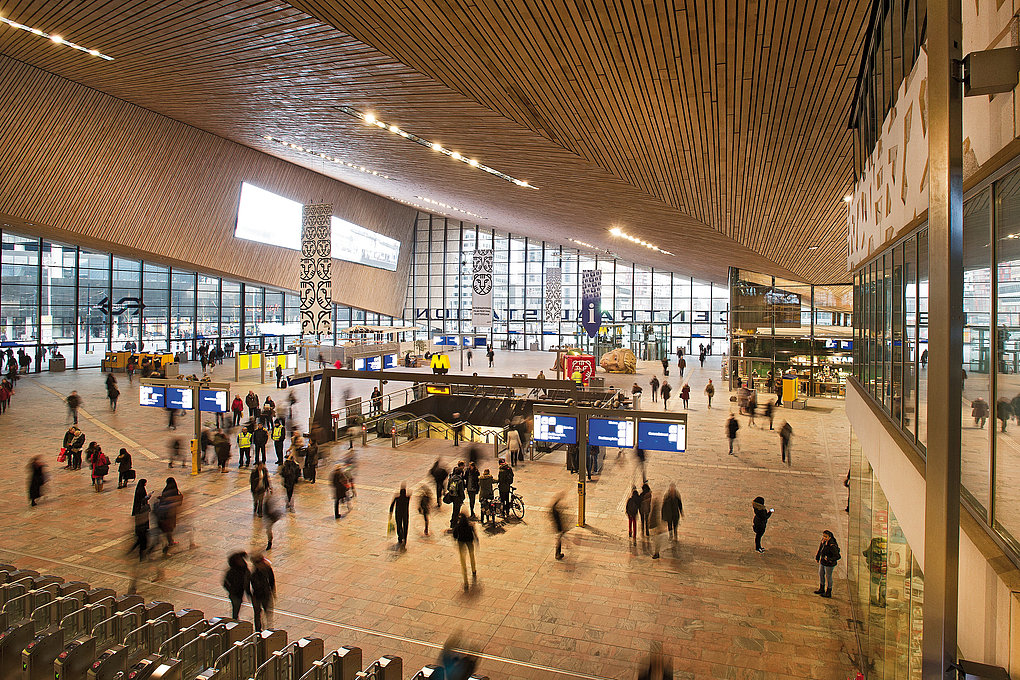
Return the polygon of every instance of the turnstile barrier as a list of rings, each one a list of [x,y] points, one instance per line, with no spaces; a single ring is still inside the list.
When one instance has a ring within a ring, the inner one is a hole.
[[[64,616],[59,623],[60,627],[64,629],[68,640],[88,635],[101,622],[114,614],[114,597],[107,597],[87,604],[79,609]]]
[[[299,680],[355,680],[362,667],[362,650],[357,647],[349,647],[345,646],[339,648],[320,660],[314,661],[309,669]]]
[[[64,617],[84,607],[84,591],[79,591],[69,595],[62,595],[49,602],[38,607],[31,612],[30,617],[40,629],[49,626],[59,627]]]
[[[182,675],[186,678],[193,678],[204,669],[212,667],[215,662],[231,645],[251,635],[253,628],[252,623],[222,619],[213,619],[213,621],[224,621],[201,633],[193,640],[184,644],[180,649],[177,658],[182,661]]]
[[[284,649],[287,644],[287,635],[285,630],[264,630],[253,634],[240,641],[236,642],[219,657],[215,661],[212,668],[216,673],[206,673],[207,679],[214,677],[218,680],[248,680],[254,676],[257,670],[271,656],[276,652]]]
[[[410,680],[445,680],[445,672],[443,667],[431,664],[428,664],[415,673]]]
[[[363,671],[361,671],[355,676],[356,680],[401,680],[402,676],[402,658],[390,655],[385,655],[373,663]]]
[[[192,641],[197,638],[199,634],[208,630],[211,626],[208,621],[202,619],[185,628],[162,644],[157,652],[164,657],[172,657],[177,658],[178,653],[185,644]]]
[[[321,659],[324,655],[324,642],[319,638],[313,638],[303,637],[279,651],[275,652],[259,667],[254,675],[252,680],[299,680],[311,667],[314,661]]]

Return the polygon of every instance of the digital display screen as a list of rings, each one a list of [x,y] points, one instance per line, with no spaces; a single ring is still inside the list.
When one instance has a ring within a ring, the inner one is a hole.
[[[139,389],[139,405],[144,406],[158,407],[160,408],[164,407],[164,389],[162,386],[146,385],[141,385]]]
[[[554,443],[577,444],[577,417],[536,414],[534,418],[534,440]]]
[[[369,357],[367,360],[367,370],[372,371],[380,371],[382,368],[382,359],[381,355],[376,357]]]
[[[398,355],[394,354],[384,355],[383,367],[387,369],[392,368],[398,367],[399,359]]]
[[[588,418],[588,441],[589,445],[625,448],[632,448],[635,442],[634,431],[634,421],[629,419],[614,419]]]
[[[193,391],[188,388],[166,386],[165,389],[165,404],[167,408],[189,410],[193,408]]]
[[[686,424],[682,423],[647,420],[640,420],[638,424],[637,447],[641,449],[663,451],[682,452],[686,451]]]
[[[224,390],[217,390],[199,389],[199,410],[205,412],[226,412],[229,410],[228,399],[228,392]]]
[[[245,182],[241,186],[235,237],[300,251],[302,213],[302,204]],[[396,270],[400,245],[399,241],[333,216],[331,220],[331,254],[333,258],[392,271]]]

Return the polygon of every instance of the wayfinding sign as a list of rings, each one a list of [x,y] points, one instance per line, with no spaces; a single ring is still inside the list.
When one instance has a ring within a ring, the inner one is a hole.
[[[158,407],[160,408],[164,407],[164,390],[163,386],[147,385],[142,384],[139,389],[139,405],[144,406]]]
[[[534,418],[534,440],[552,443],[577,444],[577,418],[572,416],[536,414]]]
[[[663,421],[642,419],[638,421],[637,448],[648,450],[682,452],[686,451],[686,423],[671,421]]]
[[[595,418],[588,418],[588,445],[624,448],[633,448],[635,441],[634,419],[617,419]]]

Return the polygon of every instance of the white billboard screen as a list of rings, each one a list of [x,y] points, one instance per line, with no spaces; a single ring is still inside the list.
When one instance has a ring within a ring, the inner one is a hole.
[[[235,237],[300,251],[302,204],[245,182],[241,188]],[[401,242],[333,216],[331,221],[332,231],[331,257],[350,262],[395,271]]]

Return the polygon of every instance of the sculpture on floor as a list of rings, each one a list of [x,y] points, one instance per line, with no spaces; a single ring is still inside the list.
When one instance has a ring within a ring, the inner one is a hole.
[[[610,373],[628,374],[632,374],[636,373],[636,357],[632,350],[625,348],[618,348],[605,353],[600,359],[599,364],[603,369]]]

